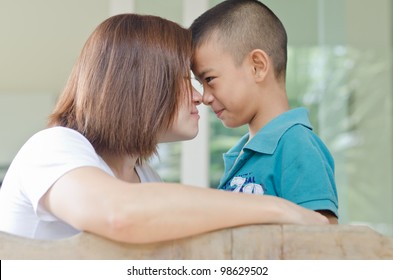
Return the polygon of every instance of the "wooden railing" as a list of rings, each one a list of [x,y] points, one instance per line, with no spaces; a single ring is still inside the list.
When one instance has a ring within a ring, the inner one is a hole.
[[[327,226],[261,225],[254,225],[221,230],[177,240],[141,245],[120,243],[87,233],[81,233],[71,238],[53,241],[33,240],[4,233],[0,233],[0,259],[138,259],[190,259],[270,259],[274,260],[281,259],[321,259],[325,260],[362,259],[368,260],[375,259],[393,259],[393,239],[382,235],[364,226],[333,225]]]

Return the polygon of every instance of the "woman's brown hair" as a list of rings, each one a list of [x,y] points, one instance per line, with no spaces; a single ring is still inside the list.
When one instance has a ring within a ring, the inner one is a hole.
[[[88,39],[75,65],[64,90],[53,112],[49,118],[49,126],[62,126],[74,129],[84,135],[92,144],[98,154],[109,153],[120,155],[130,155],[138,157],[142,160],[146,159],[156,152],[159,134],[170,126],[176,115],[179,104],[185,97],[184,79],[188,77],[190,72],[190,60],[192,53],[190,31],[171,21],[158,17],[133,14],[122,14],[107,19],[98,26]]]

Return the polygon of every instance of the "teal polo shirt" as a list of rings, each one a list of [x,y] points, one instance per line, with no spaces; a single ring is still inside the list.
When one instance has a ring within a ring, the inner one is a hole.
[[[308,116],[308,111],[304,108],[298,108],[287,111],[266,124],[247,144],[249,134],[244,135],[237,144],[224,155],[225,172],[220,182],[219,189],[231,191],[271,195],[284,198],[311,210],[331,210],[338,218],[338,199],[334,175],[334,160],[324,143],[313,131]]]

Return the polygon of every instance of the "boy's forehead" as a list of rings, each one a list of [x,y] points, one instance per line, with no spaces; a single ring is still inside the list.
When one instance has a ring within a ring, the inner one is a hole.
[[[215,58],[217,58],[220,54],[224,53],[224,49],[218,42],[212,41],[207,41],[205,42],[194,49],[194,54],[193,56],[194,62],[198,63],[204,63],[210,61]]]
[[[214,49],[222,49],[221,43],[222,45],[222,40],[220,40],[220,34],[217,30],[213,30],[206,33],[200,38],[198,39],[200,40],[195,43],[194,41],[194,46],[195,50]]]
[[[206,42],[194,49],[194,53],[192,61],[192,70],[194,71],[195,75],[199,76],[203,73],[201,72],[206,72],[206,68],[212,67],[210,66],[214,61],[215,55],[215,51],[212,45],[212,43]]]
[[[210,67],[218,63],[228,62],[233,60],[232,56],[228,50],[220,43],[216,41],[212,40],[213,41],[207,41],[202,44],[194,49],[193,62],[192,60],[193,70],[196,69],[200,70],[200,68]]]

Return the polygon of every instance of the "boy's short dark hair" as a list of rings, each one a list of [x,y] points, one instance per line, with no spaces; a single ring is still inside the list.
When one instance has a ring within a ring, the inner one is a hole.
[[[287,35],[284,26],[276,15],[265,5],[259,1],[251,0],[227,0],[215,6],[204,13],[194,21],[190,27],[192,33],[192,37],[194,48],[197,48],[209,40],[213,38],[217,40],[225,50],[229,51],[239,66],[247,54],[254,49],[260,49],[267,53],[273,62],[276,77],[285,79],[285,74],[287,59]]]

